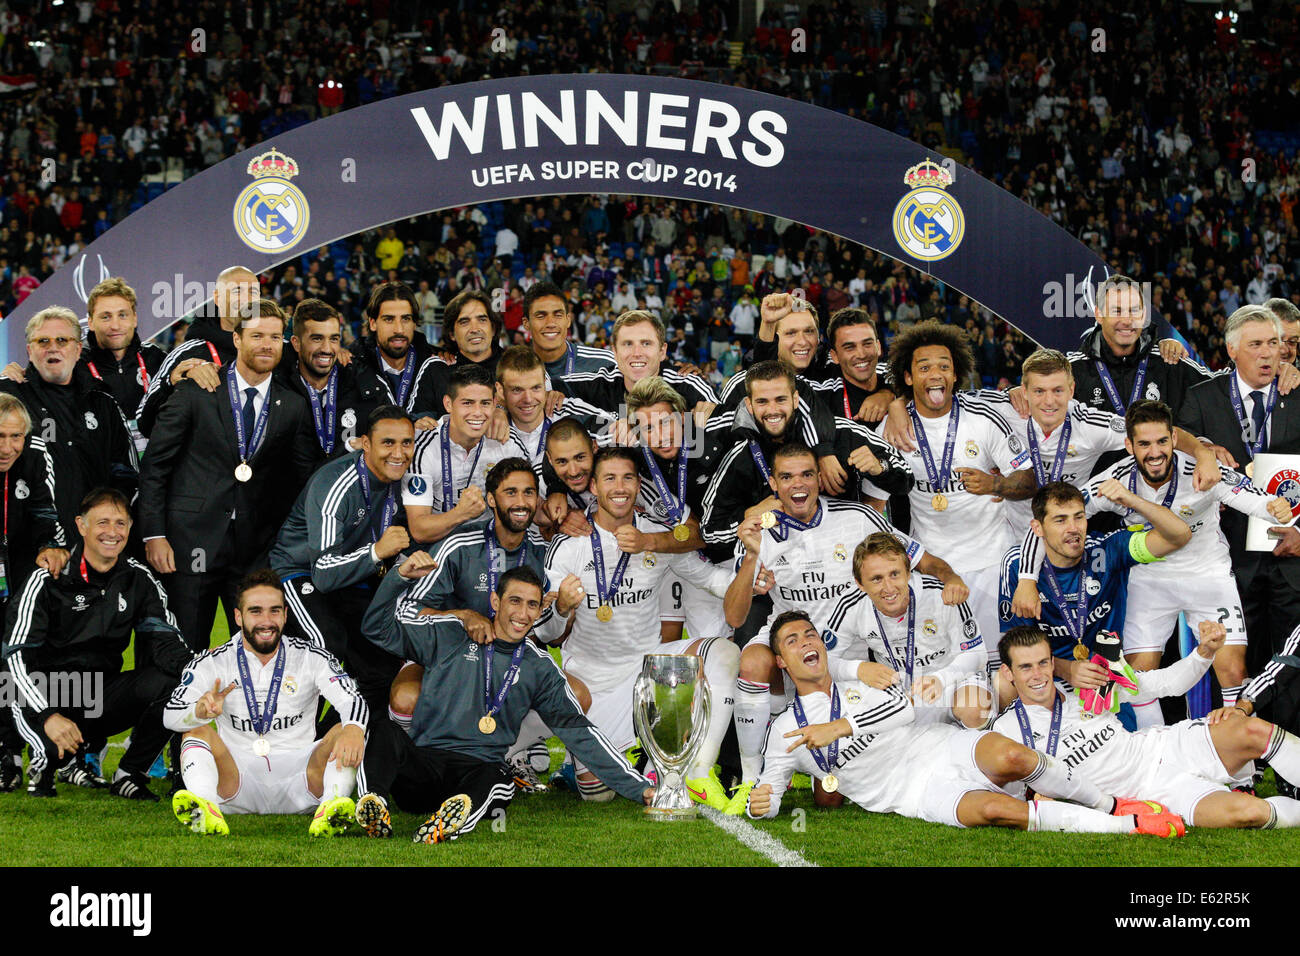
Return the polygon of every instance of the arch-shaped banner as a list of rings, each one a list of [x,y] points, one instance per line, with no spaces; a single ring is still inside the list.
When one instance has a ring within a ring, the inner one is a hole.
[[[84,313],[85,295],[102,276],[123,275],[138,292],[140,335],[146,339],[198,307],[221,268],[240,262],[259,272],[342,237],[430,211],[485,201],[568,193],[620,193],[714,202],[779,216],[840,235],[923,270],[991,309],[1040,343],[1066,348],[1091,319],[1091,286],[1105,274],[1104,262],[1074,237],[997,185],[904,138],[829,110],[765,93],[690,80],[603,74],[500,79],[438,88],[371,104],[310,123],[237,155],[168,190],[103,235],[36,289],[7,319],[8,354],[23,355],[23,325],[39,308],[60,303]]]

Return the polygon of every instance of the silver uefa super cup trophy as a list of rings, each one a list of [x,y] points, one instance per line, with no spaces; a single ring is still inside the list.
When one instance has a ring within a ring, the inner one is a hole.
[[[651,803],[645,810],[651,819],[668,821],[693,819],[697,810],[685,786],[684,773],[694,759],[703,741],[711,708],[711,696],[703,674],[703,663],[700,658],[688,655],[647,654],[634,689],[634,723],[642,745],[652,759],[657,775],[657,783]]]

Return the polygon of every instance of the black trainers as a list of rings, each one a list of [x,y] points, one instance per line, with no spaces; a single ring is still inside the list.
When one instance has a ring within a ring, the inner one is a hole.
[[[106,780],[92,772],[86,763],[85,755],[74,756],[68,763],[56,771],[56,777],[58,781],[89,789],[102,789],[108,785]]]
[[[47,765],[43,770],[39,771],[29,767],[27,778],[27,792],[30,796],[39,797],[55,797],[57,793],[54,783],[54,769]]]
[[[14,792],[22,782],[22,765],[21,758],[5,748],[0,748],[0,792]]]
[[[158,802],[160,798],[149,789],[149,779],[144,774],[134,773],[127,773],[113,781],[109,788],[111,794],[128,799],[141,801]]]
[[[1294,799],[1300,798],[1300,792],[1297,787],[1278,775],[1275,769],[1274,774],[1274,779],[1277,795]]]

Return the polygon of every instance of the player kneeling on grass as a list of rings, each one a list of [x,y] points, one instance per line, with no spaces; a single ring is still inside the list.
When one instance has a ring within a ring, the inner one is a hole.
[[[304,813],[315,810],[308,832],[313,836],[331,836],[344,832],[355,811],[351,795],[364,750],[368,709],[353,681],[326,650],[304,638],[283,635],[287,608],[279,577],[268,568],[247,574],[239,586],[234,617],[239,630],[229,641],[200,655],[185,671],[163,712],[166,727],[183,733],[180,758],[184,788],[173,795],[173,809],[180,822],[195,833],[224,835],[230,832],[223,813]],[[315,740],[316,714],[322,695],[342,718],[320,741]]]
[[[1059,762],[994,732],[965,729],[947,722],[914,727],[914,706],[895,685],[881,690],[858,681],[833,682],[829,673],[827,651],[818,630],[803,612],[784,612],[771,623],[770,643],[780,668],[792,678],[798,695],[790,707],[771,722],[763,771],[749,798],[748,815],[753,818],[775,817],[794,771],[814,775],[828,793],[839,792],[865,810],[907,816],[960,827],[997,826],[1036,831],[1145,833],[1163,836],[1183,835],[1183,820],[1169,813],[1155,813],[1148,803],[1110,797]],[[1019,780],[1053,800],[1023,802],[1002,789]]]
[[[1264,799],[1228,789],[1251,782],[1254,759],[1265,758],[1282,776],[1295,780],[1300,773],[1300,739],[1235,707],[1222,708],[1205,718],[1129,733],[1110,708],[1093,717],[1084,712],[1077,693],[1068,693],[1053,681],[1053,659],[1047,634],[1037,628],[1023,626],[1010,629],[998,644],[1004,675],[1014,683],[1020,699],[994,723],[994,728],[1056,758],[1104,788],[1128,792],[1137,791],[1166,805],[1196,827],[1268,828],[1300,826],[1300,801],[1280,796]],[[1200,621],[1198,650],[1167,668],[1135,673],[1120,665],[1136,688],[1134,704],[1186,693],[1206,674],[1227,634],[1219,622]]]
[[[408,735],[394,721],[379,721],[374,725],[359,783],[356,819],[372,837],[389,837],[392,833],[389,798],[406,811],[435,812],[415,831],[414,842],[440,843],[470,832],[485,816],[493,819],[512,801],[516,787],[504,760],[530,710],[534,710],[571,752],[620,795],[647,803],[653,792],[647,779],[635,772],[604,736],[589,721],[552,658],[532,641],[532,630],[542,610],[543,584],[536,572],[525,565],[504,571],[489,599],[493,616],[486,644],[476,643],[458,620],[396,613],[399,600],[407,597],[413,583],[434,569],[434,561],[427,552],[414,552],[382,580],[362,625],[365,636],[391,653],[419,663],[425,668]]]

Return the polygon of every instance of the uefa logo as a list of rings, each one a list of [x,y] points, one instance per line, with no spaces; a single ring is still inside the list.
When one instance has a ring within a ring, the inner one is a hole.
[[[964,215],[958,203],[946,190],[953,180],[948,170],[928,160],[908,169],[903,181],[912,189],[900,199],[895,209],[892,224],[896,241],[911,257],[925,261],[939,260],[953,253],[964,238]]]
[[[249,161],[247,172],[256,180],[241,192],[235,202],[233,212],[234,227],[243,242],[257,252],[274,253],[287,251],[297,244],[306,233],[310,216],[308,203],[303,193],[289,181],[300,172],[294,160],[273,149]]]

